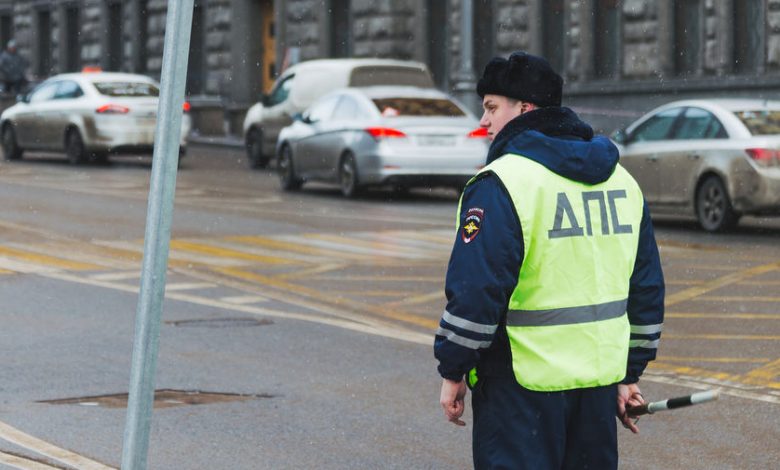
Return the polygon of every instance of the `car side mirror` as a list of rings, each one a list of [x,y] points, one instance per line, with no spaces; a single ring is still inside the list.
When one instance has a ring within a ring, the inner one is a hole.
[[[270,99],[269,95],[265,94],[261,94],[260,97],[260,102],[265,106],[269,106],[270,100]]]
[[[295,121],[306,122],[302,113],[295,113],[291,116],[294,122]]]
[[[627,135],[624,129],[619,129],[612,134],[611,137],[613,141],[621,145],[625,145],[627,143],[628,139]]]
[[[29,95],[27,94],[20,94],[16,96],[16,101],[18,102],[29,103]]]

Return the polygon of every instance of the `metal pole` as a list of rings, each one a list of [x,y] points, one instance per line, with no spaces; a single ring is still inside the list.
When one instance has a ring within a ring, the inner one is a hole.
[[[149,439],[162,308],[164,296],[176,178],[179,154],[182,113],[194,0],[168,0],[166,27],[161,78],[161,88],[158,109],[147,216],[140,290],[137,310],[126,423],[125,427],[121,469],[126,470],[143,470],[147,467]]]
[[[460,63],[456,82],[454,86],[454,91],[459,100],[471,110],[480,115],[480,107],[475,90],[476,86],[476,81],[473,64],[473,39],[474,35],[473,26],[473,0],[461,0],[460,48],[461,52]]]

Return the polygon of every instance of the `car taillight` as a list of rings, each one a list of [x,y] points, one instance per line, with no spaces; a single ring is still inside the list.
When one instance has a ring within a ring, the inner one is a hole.
[[[468,139],[469,138],[486,138],[488,137],[487,128],[480,127],[476,129],[467,134]]]
[[[183,111],[186,113],[190,112],[191,108],[191,106],[189,102],[185,101],[183,104]]]
[[[388,138],[402,138],[406,137],[406,134],[396,129],[384,127],[371,127],[364,130],[377,140]]]
[[[99,114],[125,114],[129,112],[129,108],[124,106],[113,104],[108,104],[98,107],[95,112]]]
[[[749,157],[758,164],[765,167],[780,165],[780,151],[774,149],[758,148],[750,148],[745,150]]]

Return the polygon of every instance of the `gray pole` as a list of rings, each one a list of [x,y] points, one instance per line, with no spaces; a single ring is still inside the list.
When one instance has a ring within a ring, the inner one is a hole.
[[[461,0],[461,24],[460,28],[461,34],[460,39],[461,51],[460,64],[453,91],[460,101],[479,116],[481,114],[480,107],[475,90],[476,86],[476,80],[473,68],[473,0]]]
[[[147,467],[149,439],[162,308],[164,296],[176,178],[179,154],[181,121],[194,0],[168,0],[166,27],[161,78],[161,88],[158,110],[147,216],[141,282],[135,327],[135,334],[121,469],[126,470],[143,470]]]

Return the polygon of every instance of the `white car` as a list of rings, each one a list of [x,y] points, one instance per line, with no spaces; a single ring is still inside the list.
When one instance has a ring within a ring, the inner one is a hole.
[[[280,133],[278,148],[278,168],[282,189],[295,191],[306,181],[320,181],[338,184],[345,197],[355,196],[363,187],[389,185],[401,190],[414,187],[451,186],[461,191],[466,183],[484,166],[489,144],[485,127],[481,128],[476,117],[446,94],[435,89],[397,86],[346,88],[332,92],[319,100]]]
[[[742,215],[780,215],[780,102],[760,99],[727,99],[722,98],[679,101],[669,103],[651,111],[626,128],[613,134],[613,139],[618,143],[621,155],[620,162],[638,182],[648,203],[654,214],[694,215],[703,229],[714,232],[726,230],[736,225]]]
[[[65,153],[72,164],[107,159],[109,154],[132,153],[152,153],[156,126],[159,89],[158,83],[147,76],[134,74],[105,72],[98,71],[56,75],[44,81],[0,115],[0,135],[5,160],[21,159],[25,150],[61,151]],[[186,151],[187,137],[192,126],[188,112],[189,105],[185,103],[180,137],[181,155]]]

